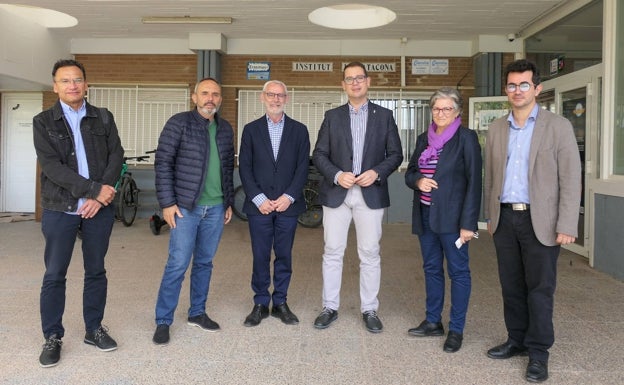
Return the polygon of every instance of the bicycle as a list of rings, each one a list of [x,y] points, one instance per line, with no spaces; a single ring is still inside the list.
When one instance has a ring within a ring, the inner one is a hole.
[[[138,195],[140,190],[132,176],[132,173],[128,171],[128,166],[127,161],[134,160],[138,162],[147,161],[150,155],[141,155],[143,156],[128,157],[124,157],[120,177],[115,186],[117,192],[115,198],[115,218],[122,221],[123,224],[128,227],[132,225],[135,219],[139,204],[139,199]],[[146,154],[154,153],[155,149],[151,151],[147,151]]]
[[[306,211],[298,216],[298,223],[307,228],[314,228],[318,227],[322,224],[323,216],[323,210],[320,202],[319,185],[323,178],[323,177],[311,163],[309,167],[308,178],[306,184],[304,187],[303,192],[304,199],[306,203]]]
[[[304,227],[311,228],[319,227],[322,223],[323,214],[318,189],[319,184],[323,177],[312,164],[309,167],[308,179],[303,190],[303,194],[306,205],[306,211],[298,216],[297,222]],[[243,211],[243,206],[246,198],[246,194],[241,184],[234,189],[234,203],[232,207],[234,214],[243,221],[247,221],[247,216]]]

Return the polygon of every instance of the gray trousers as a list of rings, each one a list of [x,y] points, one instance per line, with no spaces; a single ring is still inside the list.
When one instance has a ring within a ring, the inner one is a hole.
[[[352,218],[355,225],[358,255],[360,262],[360,289],[361,311],[377,310],[379,305],[378,296],[381,274],[380,240],[382,235],[382,222],[384,214],[384,209],[369,209],[364,200],[360,187],[356,185],[350,188],[344,201],[338,208],[330,208],[323,205],[324,249],[322,269],[323,275],[323,306],[331,309],[338,310],[340,303],[340,294],[344,254],[347,244],[349,228]]]

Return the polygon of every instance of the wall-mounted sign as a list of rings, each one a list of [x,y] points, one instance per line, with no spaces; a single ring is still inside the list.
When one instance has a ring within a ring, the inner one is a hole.
[[[449,71],[449,63],[448,59],[412,59],[412,75],[424,75],[428,74],[435,75],[448,75]]]
[[[365,62],[363,63],[368,73],[369,72],[396,72],[396,64],[392,62],[393,63],[369,63]],[[342,63],[342,69],[344,69],[349,63],[344,62],[346,63]]]
[[[248,62],[247,67],[247,80],[270,80],[270,62]]]
[[[292,62],[292,71],[311,72],[333,72],[333,63],[329,62]]]

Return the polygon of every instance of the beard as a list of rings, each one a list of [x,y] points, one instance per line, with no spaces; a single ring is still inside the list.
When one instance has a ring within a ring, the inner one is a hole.
[[[219,107],[219,106],[210,107],[206,105],[205,105],[201,107],[200,106],[200,111],[202,114],[209,115],[213,115],[218,111]]]

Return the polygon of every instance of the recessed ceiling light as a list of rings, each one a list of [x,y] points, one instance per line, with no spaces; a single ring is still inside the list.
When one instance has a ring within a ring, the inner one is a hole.
[[[359,4],[343,4],[319,8],[313,11],[308,15],[308,19],[313,23],[325,27],[339,29],[364,29],[377,27],[389,24],[396,19],[396,13],[386,8],[378,6]]]
[[[12,14],[31,21],[47,28],[65,28],[72,27],[78,24],[78,20],[74,17],[64,13],[49,9],[26,5],[8,4],[0,4],[0,8]]]

